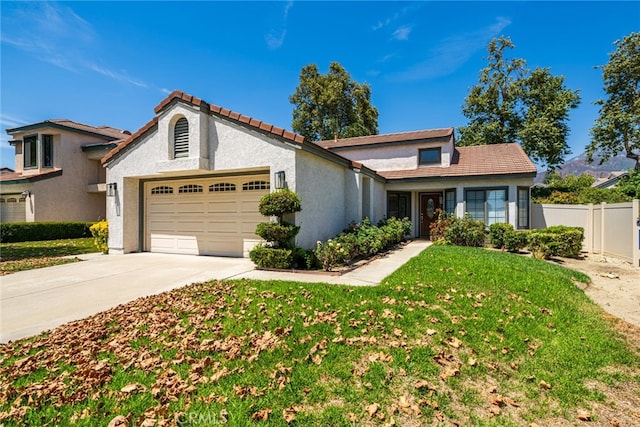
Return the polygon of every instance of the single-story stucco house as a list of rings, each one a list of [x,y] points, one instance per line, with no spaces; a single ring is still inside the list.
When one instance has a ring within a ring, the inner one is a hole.
[[[11,138],[9,142],[14,148],[15,170],[3,168],[0,174],[0,222],[69,221],[96,221],[105,218],[106,174],[100,160],[121,140],[131,134],[125,131],[107,126],[93,126],[66,119],[52,119],[5,130]]]
[[[530,189],[537,169],[517,143],[470,147],[456,147],[453,128],[449,128],[313,142],[289,131],[214,105],[182,92],[174,91],[155,108],[155,117],[139,130],[121,142],[101,160],[107,169],[107,184],[115,190],[107,200],[110,254],[140,251],[231,256],[245,256],[260,240],[254,233],[256,224],[266,220],[258,213],[258,202],[263,195],[280,188],[287,188],[297,193],[302,201],[302,211],[289,218],[302,228],[296,239],[298,246],[308,248],[339,233],[350,223],[368,217],[375,223],[385,217],[408,217],[413,221],[413,237],[428,237],[435,210],[441,208],[461,216],[466,212],[485,223],[508,222],[519,228],[529,228]]]

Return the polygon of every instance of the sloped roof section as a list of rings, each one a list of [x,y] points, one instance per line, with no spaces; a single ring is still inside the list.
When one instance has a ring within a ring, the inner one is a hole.
[[[67,119],[50,119],[42,122],[9,129],[6,130],[8,134],[13,134],[37,129],[41,128],[52,127],[61,129],[65,129],[73,131],[80,131],[81,133],[90,134],[101,137],[105,137],[109,140],[119,140],[131,134],[127,131],[118,129],[108,126],[93,126],[77,122]]]
[[[327,149],[334,149],[354,147],[400,142],[415,142],[436,139],[448,138],[452,136],[454,131],[453,128],[442,128],[440,129],[432,129],[406,132],[383,134],[340,139],[334,140],[328,140],[318,141],[317,144]]]
[[[535,176],[537,172],[536,168],[522,148],[517,143],[506,143],[478,146],[456,147],[449,167],[422,167],[408,170],[378,171],[380,175],[389,180],[397,180],[423,178],[435,178],[458,177],[513,175]]]
[[[199,108],[207,113],[233,121],[243,125],[251,127],[261,132],[269,134],[300,145],[305,142],[304,137],[298,134],[239,113],[224,108],[207,102],[201,99],[177,90],[175,90],[170,94],[155,107],[154,111],[158,114],[176,102],[183,102]],[[115,155],[124,150],[138,138],[153,126],[157,125],[158,120],[157,116],[129,137],[125,139],[102,159],[103,164],[112,159]]]

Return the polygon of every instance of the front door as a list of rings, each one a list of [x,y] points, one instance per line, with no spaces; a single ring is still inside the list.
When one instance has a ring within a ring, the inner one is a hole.
[[[430,224],[437,219],[436,216],[436,209],[440,208],[442,193],[422,193],[420,196],[420,237],[430,238]]]

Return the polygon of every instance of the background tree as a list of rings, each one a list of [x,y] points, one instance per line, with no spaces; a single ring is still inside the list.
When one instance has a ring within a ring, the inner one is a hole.
[[[352,80],[350,74],[337,62],[332,62],[326,75],[320,74],[316,65],[312,64],[303,67],[300,74],[300,82],[294,94],[289,97],[289,101],[294,105],[292,127],[294,131],[313,141],[333,139],[335,132],[341,138],[378,134],[378,111],[371,103],[371,88],[367,83],[360,84]]]
[[[566,123],[570,109],[577,107],[580,101],[578,91],[573,91],[564,87],[564,77],[552,75],[548,69],[537,68],[532,71],[528,70],[524,59],[508,58],[505,51],[515,47],[509,38],[501,37],[490,42],[488,46],[488,66],[481,71],[478,85],[472,87],[463,106],[463,113],[470,121],[467,126],[458,128],[459,136],[458,145],[480,145],[502,143],[519,143],[525,151],[534,161],[545,164],[550,170],[563,163],[565,155],[569,153],[567,138],[569,129]]]
[[[587,147],[587,161],[592,162],[596,153],[600,159],[600,164],[621,152],[625,153],[627,158],[635,160],[635,170],[640,169],[640,33],[632,33],[621,40],[615,41],[616,49],[609,56],[609,62],[605,65],[600,67],[603,71],[604,90],[607,96],[606,100],[599,99],[595,104],[601,106],[599,116],[591,130],[592,141]]]

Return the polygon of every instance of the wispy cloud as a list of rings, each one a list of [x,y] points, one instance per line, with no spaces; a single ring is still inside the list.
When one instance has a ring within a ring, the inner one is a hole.
[[[394,31],[392,35],[393,39],[401,41],[408,40],[412,29],[410,26],[405,25],[398,28]]]
[[[293,6],[294,2],[290,0],[286,4],[283,13],[282,23],[279,29],[274,29],[269,33],[265,36],[265,40],[270,50],[275,50],[281,47],[285,40],[287,32],[287,22],[289,11]]]
[[[413,81],[429,79],[447,75],[453,72],[465,63],[472,56],[477,52],[485,48],[487,43],[493,38],[499,35],[511,22],[508,18],[498,17],[494,23],[490,25],[473,32],[466,33],[448,38],[442,40],[437,47],[432,48],[427,54],[425,59],[406,70],[391,77],[395,80],[406,81]]]
[[[138,79],[128,76],[126,72],[118,72],[110,69],[106,66],[96,66],[94,58],[97,35],[91,24],[73,11],[70,7],[53,2],[25,2],[20,5],[13,16],[3,17],[3,30],[0,36],[1,43],[21,50],[42,61],[72,72],[79,73],[91,71],[112,79],[141,87],[148,87],[145,83]]]
[[[25,125],[29,123],[28,121],[23,119],[8,115],[5,113],[0,113],[0,126],[7,128],[19,127],[20,126]]]
[[[372,31],[377,31],[382,29],[390,25],[406,15],[411,14],[417,10],[423,7],[423,5],[419,3],[415,3],[404,7],[392,14],[392,15],[377,22],[372,26]]]
[[[140,87],[145,88],[149,86],[142,81],[131,77],[125,71],[121,72],[117,72],[94,64],[88,64],[87,67],[92,70],[99,74],[103,75],[112,79],[120,81]]]

